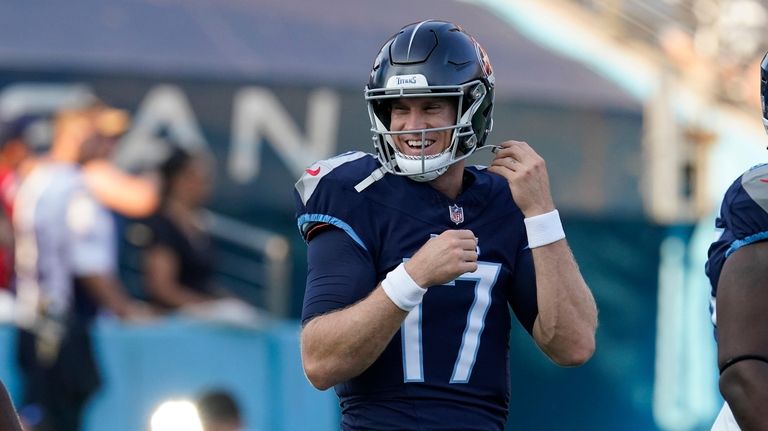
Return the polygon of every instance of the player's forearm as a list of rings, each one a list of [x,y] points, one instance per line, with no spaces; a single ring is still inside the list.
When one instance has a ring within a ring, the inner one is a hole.
[[[536,274],[537,294],[539,313],[534,326],[534,337],[538,345],[552,360],[560,365],[567,366],[581,365],[589,359],[595,350],[595,334],[597,323],[597,313],[594,299],[582,277],[566,241],[559,241],[551,244],[533,249],[533,254]]]
[[[319,389],[323,390],[361,374],[379,357],[400,327],[407,313],[394,305],[379,285],[367,298],[347,308],[314,318],[302,329],[301,340],[302,359],[305,372],[311,383]]]
[[[83,168],[85,175],[86,184],[93,195],[105,206],[121,214],[131,217],[144,217],[149,215],[158,207],[160,199],[159,180],[153,175],[131,175],[120,170],[108,161],[96,160],[90,162]]]
[[[768,364],[758,361],[747,360],[736,363],[724,371],[720,378],[720,390],[724,398],[728,403],[741,429],[745,431],[754,430],[768,430],[768,418],[763,410],[768,403]]]

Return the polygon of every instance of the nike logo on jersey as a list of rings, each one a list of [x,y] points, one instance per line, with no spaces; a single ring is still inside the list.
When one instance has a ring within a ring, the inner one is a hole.
[[[306,168],[305,172],[312,176],[317,176],[320,172],[321,168],[319,167],[318,167],[315,169]]]

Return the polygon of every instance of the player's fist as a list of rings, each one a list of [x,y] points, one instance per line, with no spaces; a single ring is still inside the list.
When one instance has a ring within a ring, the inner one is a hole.
[[[508,182],[513,199],[526,217],[530,217],[555,210],[550,191],[548,175],[544,159],[535,152],[527,143],[518,141],[507,141],[501,144],[488,170],[505,178]]]
[[[471,230],[447,230],[441,234],[428,240],[405,265],[406,270],[413,280],[420,286],[425,288],[446,283],[453,280],[459,276],[468,272],[474,272],[477,268],[477,239]]]

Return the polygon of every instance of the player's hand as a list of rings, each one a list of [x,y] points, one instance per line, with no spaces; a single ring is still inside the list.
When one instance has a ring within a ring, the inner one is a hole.
[[[405,269],[414,281],[420,286],[425,288],[446,283],[453,280],[459,276],[468,272],[474,272],[477,268],[477,240],[473,232],[469,230],[448,230],[435,237],[430,239],[416,252],[412,258],[405,263]]]
[[[501,144],[488,170],[505,178],[509,185],[514,200],[526,218],[549,212],[555,209],[550,190],[548,176],[544,159],[540,156],[525,142],[509,140]]]

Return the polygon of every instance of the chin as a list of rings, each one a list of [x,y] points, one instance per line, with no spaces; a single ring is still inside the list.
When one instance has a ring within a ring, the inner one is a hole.
[[[429,157],[435,156],[440,154],[445,150],[438,150],[430,146],[422,155],[422,151],[411,149],[409,148],[404,151],[398,150],[401,154],[412,157],[420,157],[423,155]]]

